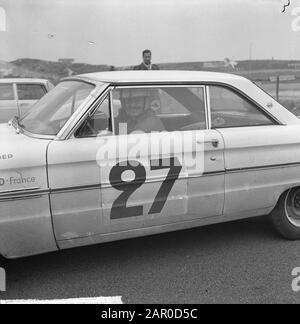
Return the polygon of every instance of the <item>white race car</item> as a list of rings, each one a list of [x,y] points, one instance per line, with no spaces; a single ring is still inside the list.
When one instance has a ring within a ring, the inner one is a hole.
[[[15,118],[8,124],[0,124],[0,254],[8,258],[16,258],[63,249],[183,229],[269,214],[277,230],[288,239],[300,239],[300,120],[249,80],[238,76],[217,73],[166,71],[124,71],[90,74],[65,79],[39,101],[23,119]]]

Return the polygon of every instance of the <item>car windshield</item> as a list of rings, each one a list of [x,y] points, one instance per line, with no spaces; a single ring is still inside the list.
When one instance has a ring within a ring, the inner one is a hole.
[[[68,120],[87,98],[96,86],[94,85],[79,81],[63,81],[47,94],[39,100],[24,118],[20,122],[21,127],[31,133],[41,135],[57,135]]]

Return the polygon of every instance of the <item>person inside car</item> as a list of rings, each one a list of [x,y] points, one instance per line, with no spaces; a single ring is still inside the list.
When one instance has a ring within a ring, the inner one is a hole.
[[[156,116],[154,112],[151,108],[151,94],[149,89],[139,89],[136,88],[132,89],[125,89],[120,91],[120,99],[122,107],[117,118],[116,125],[119,125],[119,134],[129,134],[133,132],[143,132],[147,133],[165,131],[165,128],[161,120]],[[127,127],[127,131],[123,129]]]

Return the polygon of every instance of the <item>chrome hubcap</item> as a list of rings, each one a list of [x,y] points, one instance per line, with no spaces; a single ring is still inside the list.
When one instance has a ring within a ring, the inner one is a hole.
[[[286,214],[289,221],[295,226],[300,227],[300,188],[296,188],[298,189],[292,189],[288,194],[286,198],[285,204]]]

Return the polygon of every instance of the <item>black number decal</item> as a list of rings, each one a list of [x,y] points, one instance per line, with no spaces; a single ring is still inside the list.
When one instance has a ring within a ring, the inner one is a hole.
[[[142,164],[136,161],[127,161],[124,166],[124,162],[119,163],[112,168],[109,178],[113,188],[123,192],[115,201],[112,206],[111,213],[111,219],[117,219],[138,216],[143,216],[143,205],[137,206],[127,207],[127,202],[130,196],[146,182],[146,169]],[[153,204],[148,214],[155,214],[161,212],[165,205],[168,197],[176,181],[179,177],[182,167],[177,158],[173,158],[169,159],[151,160],[151,170],[155,170],[170,169],[168,174],[165,180],[162,184],[156,196]],[[135,174],[135,178],[129,182],[122,180],[122,174],[126,171],[133,171]]]
[[[123,161],[123,163],[119,163],[115,166],[112,169],[109,177],[112,187],[118,190],[124,192],[114,201],[111,212],[111,219],[117,219],[121,218],[139,216],[143,215],[143,206],[126,207],[127,203],[130,196],[140,187],[145,183],[146,179],[146,171],[144,166],[138,162],[134,161],[128,161],[125,166]],[[129,182],[123,181],[122,178],[122,174],[126,171],[133,171],[135,174],[135,179]]]
[[[170,169],[168,174],[165,180],[160,188],[158,193],[155,198],[155,200],[148,214],[153,214],[160,213],[165,205],[168,197],[176,181],[179,177],[182,167],[179,162],[177,158],[172,158],[170,159],[162,160],[162,159],[155,161],[156,160],[151,161],[151,170]],[[175,166],[175,162],[177,163]]]

